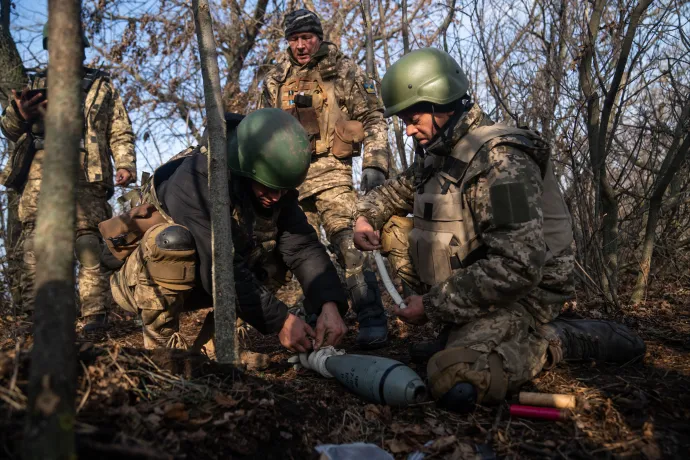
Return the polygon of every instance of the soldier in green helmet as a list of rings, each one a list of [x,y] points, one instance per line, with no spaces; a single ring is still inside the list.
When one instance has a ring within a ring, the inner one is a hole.
[[[406,308],[395,308],[395,312],[402,320],[411,324],[436,323],[441,331],[438,340],[410,347],[413,358],[428,358],[428,377],[432,394],[441,406],[458,411],[471,410],[475,402],[498,403],[540,372],[545,365],[552,366],[563,359],[625,362],[645,353],[644,342],[625,326],[606,321],[565,319],[558,317],[565,301],[574,298],[572,235],[570,216],[552,169],[549,146],[535,131],[494,123],[470,97],[468,78],[453,58],[441,50],[429,48],[410,52],[390,67],[381,82],[385,116],[397,115],[405,122],[407,135],[414,138],[417,160],[406,172],[368,193],[357,205],[354,242],[361,250],[383,249],[407,293]]]
[[[84,331],[93,331],[106,327],[107,308],[111,303],[107,273],[99,260],[102,242],[98,230],[98,224],[112,215],[108,200],[113,194],[115,186],[124,186],[136,180],[136,157],[134,145],[135,139],[130,120],[121,98],[108,73],[98,69],[84,67],[81,81],[84,125],[80,147],[79,173],[76,192],[77,203],[75,253],[79,266],[78,282],[81,311],[85,323]],[[22,309],[29,314],[33,309],[36,260],[33,244],[40,189],[43,177],[44,139],[44,114],[49,99],[46,92],[47,70],[29,74],[29,88],[15,91],[0,120],[0,127],[6,138],[14,142],[15,147],[0,177],[0,183],[21,193],[18,213],[22,222],[23,256],[21,287]],[[48,24],[43,29],[43,47],[48,51]],[[82,34],[85,48],[89,46],[86,36]]]
[[[347,330],[341,316],[348,308],[346,296],[330,258],[298,204],[296,188],[305,180],[311,156],[307,134],[296,119],[280,109],[262,109],[245,116],[227,116],[232,234],[235,251],[234,275],[238,300],[238,316],[263,334],[278,334],[281,343],[290,350],[304,352],[315,346],[336,345]],[[142,317],[145,348],[179,347],[179,316],[181,312],[212,306],[212,284],[211,228],[207,160],[204,147],[197,147],[177,156],[156,170],[147,185],[142,188],[140,203],[127,214],[103,223],[100,227],[113,255],[124,262],[110,279],[113,296],[120,307]],[[289,313],[286,305],[275,297],[274,289],[287,281],[290,272],[297,277],[305,294],[304,306],[308,314],[317,316],[315,329],[298,317]]]

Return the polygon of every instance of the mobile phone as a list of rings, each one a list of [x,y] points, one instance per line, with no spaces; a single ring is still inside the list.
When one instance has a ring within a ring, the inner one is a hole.
[[[42,96],[41,100],[42,99],[47,99],[47,88],[42,88],[38,89],[35,89],[27,90],[25,96],[25,100],[29,100],[36,96],[36,95],[41,94]]]

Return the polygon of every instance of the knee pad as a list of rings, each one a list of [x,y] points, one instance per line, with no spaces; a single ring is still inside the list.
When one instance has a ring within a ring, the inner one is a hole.
[[[496,351],[486,354],[469,348],[459,347],[446,349],[435,354],[429,361],[427,368],[431,392],[435,399],[441,399],[459,383],[468,383],[475,387],[477,402],[482,403],[498,403],[504,400],[508,387],[506,375],[503,369],[503,359]]]
[[[101,248],[100,239],[97,235],[90,233],[77,236],[75,243],[75,251],[77,259],[83,268],[92,269],[99,267],[100,263],[100,258]]]
[[[146,252],[145,256],[146,262],[144,268],[148,273],[149,278],[157,284],[173,291],[180,291],[192,289],[195,284],[196,251],[192,234],[184,227],[177,225],[162,225],[151,229],[146,242]]]
[[[159,249],[171,251],[186,251],[195,249],[194,241],[191,232],[184,227],[177,225],[172,225],[167,227],[158,233],[155,238],[155,244]]]

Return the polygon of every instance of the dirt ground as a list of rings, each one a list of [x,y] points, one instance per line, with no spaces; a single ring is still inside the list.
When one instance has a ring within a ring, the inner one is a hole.
[[[690,451],[690,290],[680,286],[664,286],[663,291],[651,293],[647,306],[611,315],[637,330],[648,343],[644,359],[618,366],[594,363],[562,364],[538,377],[523,390],[577,395],[578,407],[562,423],[510,417],[507,404],[500,407],[479,407],[470,415],[459,415],[437,409],[432,402],[401,409],[370,404],[351,394],[339,384],[306,371],[295,371],[286,361],[289,356],[274,338],[249,331],[250,349],[270,355],[271,367],[261,372],[236,372],[209,360],[204,356],[144,352],[139,328],[133,320],[116,319],[106,335],[88,337],[79,335],[79,365],[77,435],[80,458],[202,459],[229,458],[295,459],[318,458],[313,446],[364,441],[374,443],[402,459],[415,450],[427,453],[425,458],[483,459],[507,458],[688,458]],[[30,340],[20,339],[30,326],[24,318],[4,315],[0,322],[0,458],[18,458],[24,419]],[[377,353],[408,363],[408,345],[433,333],[429,328],[412,328],[391,319],[392,342]],[[184,315],[182,332],[191,344],[202,323],[206,310]],[[577,305],[576,312],[586,316],[601,316],[601,305]],[[347,317],[351,330],[342,346],[354,351],[355,318]],[[282,294],[294,298],[298,293],[293,285]],[[424,378],[425,368],[419,366],[416,370]]]

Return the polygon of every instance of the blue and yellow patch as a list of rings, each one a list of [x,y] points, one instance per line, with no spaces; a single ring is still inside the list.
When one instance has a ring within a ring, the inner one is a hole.
[[[364,89],[368,94],[372,94],[375,95],[376,93],[376,87],[374,83],[374,82],[369,81],[371,82],[364,82],[363,85]]]

